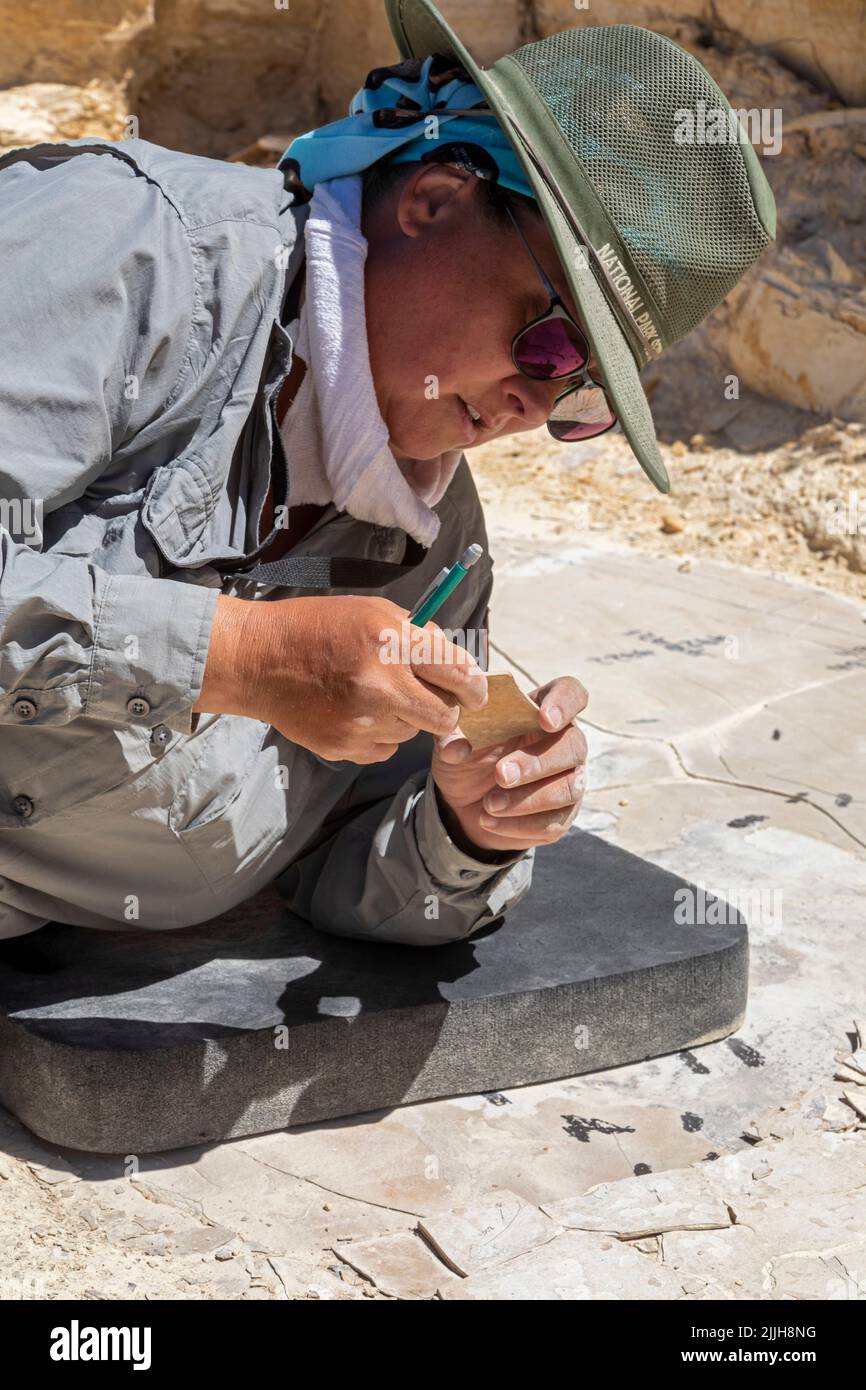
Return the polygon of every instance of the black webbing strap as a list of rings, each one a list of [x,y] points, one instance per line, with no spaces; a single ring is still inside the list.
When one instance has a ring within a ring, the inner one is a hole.
[[[424,553],[420,546],[421,553],[413,563],[400,563],[340,556],[308,555],[290,556],[270,562],[255,565],[248,571],[239,573],[238,577],[272,585],[303,588],[330,589],[378,589],[413,570]],[[407,553],[414,543],[410,540],[407,546]]]

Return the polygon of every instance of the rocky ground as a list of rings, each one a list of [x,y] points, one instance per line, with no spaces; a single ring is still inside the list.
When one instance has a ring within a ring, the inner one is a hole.
[[[125,1174],[119,1157],[115,1181],[82,1179],[77,1155],[61,1156],[0,1111],[0,1248],[4,1253],[0,1297],[102,1300],[147,1299],[270,1299],[509,1298],[509,1277],[519,1277],[520,1297],[567,1271],[573,1288],[584,1277],[635,1298],[865,1298],[862,1189],[866,1176],[866,1059],[856,1027],[827,1061],[826,1079],[757,1119],[749,1135],[734,1135],[716,1163],[671,1168],[648,1179],[626,1178],[552,1204],[549,1211],[509,1194],[528,1244],[491,1264],[471,1264],[471,1222],[485,1213],[437,1213],[427,1233],[470,1277],[460,1279],[432,1249],[412,1217],[389,1214],[389,1230],[376,1229],[380,1211],[305,1179],[298,1181],[305,1219],[320,1231],[320,1248],[286,1255],[282,1237],[256,1238],[240,1205],[236,1219],[205,1200],[191,1200],[153,1172]],[[584,540],[659,555],[679,555],[684,568],[701,556],[809,581],[849,596],[864,596],[864,536],[833,529],[833,505],[860,487],[866,460],[866,428],[837,421],[812,427],[772,448],[745,452],[699,439],[661,444],[675,489],[666,498],[654,492],[619,435],[569,449],[555,443],[542,431],[480,449],[470,456],[485,504],[494,552],[498,538],[534,537],[541,546]],[[650,1215],[662,1202],[668,1224],[656,1231]],[[697,1229],[709,1204],[717,1214],[711,1229]],[[225,1161],[241,1161],[245,1145],[229,1146]],[[809,1190],[808,1222],[800,1199]]]
[[[550,545],[598,540],[654,555],[681,556],[684,568],[697,556],[801,579],[866,601],[866,425],[837,420],[815,425],[773,447],[745,451],[699,436],[660,443],[673,487],[667,496],[657,493],[640,468],[622,435],[612,434],[582,445],[562,446],[542,431],[479,447],[468,456],[483,500],[491,536],[529,533]]]
[[[130,1174],[111,1183],[82,1180],[73,1167],[0,1114],[0,1134],[18,1156],[0,1157],[0,1246],[5,1254],[0,1299],[103,1300],[505,1299],[604,1297],[676,1300],[866,1300],[866,1077],[865,1024],[856,1022],[827,1066],[827,1079],[757,1120],[732,1151],[687,1167],[602,1183],[564,1199],[535,1205],[506,1190],[489,1193],[489,1206],[462,1207],[414,1220],[406,1211],[394,1229],[366,1237],[363,1218],[386,1215],[310,1181],[306,1225],[317,1210],[321,1248],[286,1256],[277,1233],[272,1241],[233,1229],[210,1213],[208,1200],[190,1200],[156,1173]]]
[[[408,1217],[395,1229],[367,1237],[360,1205],[309,1182],[309,1212],[321,1230],[321,1248],[286,1257],[281,1242],[252,1237],[242,1214],[235,1221],[162,1185],[153,1173],[124,1175],[120,1158],[116,1181],[82,1179],[72,1164],[0,1112],[0,1248],[4,1253],[0,1296],[60,1299],[215,1299],[504,1298],[569,1272],[572,1285],[584,1277],[634,1298],[864,1298],[865,1217],[854,1189],[866,1182],[866,1056],[852,1031],[822,1083],[758,1120],[747,1152],[739,1135],[719,1164],[699,1164],[654,1175],[664,1190],[644,1192],[638,1177],[605,1184],[603,1223],[589,1194],[554,1203],[549,1212],[506,1193],[527,1232],[527,1247],[506,1252],[521,1291],[510,1295],[506,1264],[470,1265],[462,1280],[437,1256]],[[484,447],[470,456],[485,506],[494,554],[497,538],[534,537],[541,547],[581,541],[681,558],[682,568],[701,556],[796,578],[866,599],[866,502],[861,532],[844,531],[835,522],[840,505],[850,522],[849,494],[863,493],[866,427],[832,420],[771,447],[748,452],[698,437],[661,444],[674,487],[667,497],[654,493],[620,435],[581,446],[559,446],[543,431]],[[429,1233],[460,1264],[472,1244],[465,1213],[439,1213]],[[657,1232],[647,1212],[664,1201],[670,1222]],[[719,1217],[711,1230],[695,1230],[708,1202]],[[809,1191],[808,1231],[797,1195]]]

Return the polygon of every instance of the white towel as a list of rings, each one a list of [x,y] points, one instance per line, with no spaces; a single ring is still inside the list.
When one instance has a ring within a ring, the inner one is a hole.
[[[379,409],[372,377],[366,331],[364,270],[368,244],[360,229],[363,182],[358,173],[316,184],[305,224],[306,262],[304,300],[299,317],[287,326],[297,354],[307,365],[305,376],[280,426],[289,466],[289,505],[330,503],[358,519],[403,530],[427,548],[437,536],[441,521],[431,509],[442,497],[462,457],[462,450],[447,451],[435,459],[421,461],[394,455],[389,445],[387,427]]]

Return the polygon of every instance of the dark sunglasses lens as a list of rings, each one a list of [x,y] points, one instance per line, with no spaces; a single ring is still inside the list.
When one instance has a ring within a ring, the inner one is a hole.
[[[588,360],[588,349],[585,340],[574,325],[564,318],[557,316],[529,326],[519,335],[514,347],[514,360],[521,371],[532,379],[554,379],[567,376],[581,369]]]
[[[564,395],[556,403],[547,424],[550,432],[558,441],[573,442],[594,437],[612,428],[617,422],[617,418],[611,408],[603,391],[597,387],[582,387]]]

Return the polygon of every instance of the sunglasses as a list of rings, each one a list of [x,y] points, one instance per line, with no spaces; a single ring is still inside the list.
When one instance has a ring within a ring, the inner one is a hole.
[[[550,300],[547,310],[518,331],[512,340],[511,355],[515,366],[522,375],[535,380],[568,380],[570,384],[557,397],[547,423],[550,434],[559,441],[570,442],[593,438],[613,428],[618,422],[605,390],[589,373],[587,367],[591,353],[586,337],[569,314],[537,259],[510,209],[506,209],[544,284]]]

